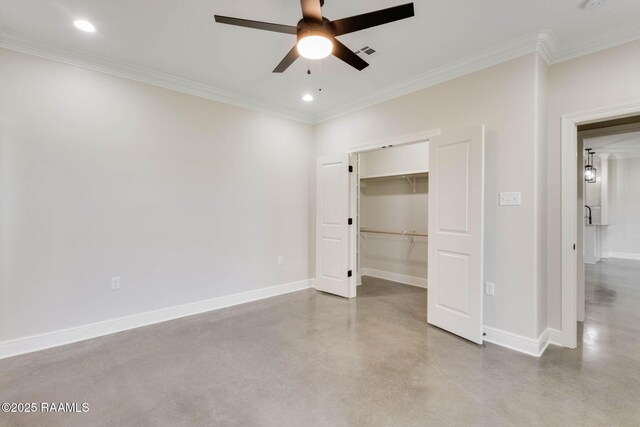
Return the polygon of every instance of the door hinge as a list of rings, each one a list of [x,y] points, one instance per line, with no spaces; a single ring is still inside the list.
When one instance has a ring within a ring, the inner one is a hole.
[[[349,165],[348,169],[349,167],[349,172],[352,173],[353,171],[353,167],[354,166],[350,165]]]
[[[352,225],[353,224],[353,220],[352,218],[348,218],[348,225]]]
[[[576,245],[574,242],[573,247],[574,252],[576,249]]]
[[[352,270],[348,270],[347,275],[347,277],[352,277]]]

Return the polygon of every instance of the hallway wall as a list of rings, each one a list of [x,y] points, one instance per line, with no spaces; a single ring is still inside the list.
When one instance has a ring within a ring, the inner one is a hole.
[[[548,325],[557,329],[561,329],[561,293],[562,289],[561,262],[561,197],[561,120],[563,115],[582,112],[640,101],[640,80],[637,75],[640,68],[640,40],[605,50],[553,65],[549,69],[548,91],[547,162],[547,223],[547,243]]]

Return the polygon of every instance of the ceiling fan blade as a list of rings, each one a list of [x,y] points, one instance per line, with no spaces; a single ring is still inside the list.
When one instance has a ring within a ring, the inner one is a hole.
[[[273,73],[281,73],[285,71],[300,55],[297,49],[297,45],[294,46],[283,59],[273,71]]]
[[[338,40],[334,39],[333,42],[334,44],[333,55],[355,68],[360,71],[369,66],[369,64],[348,48]]]
[[[359,15],[336,20],[330,23],[333,29],[333,35],[338,36],[400,20],[414,16],[414,7],[413,3],[410,3],[393,7]]]
[[[262,30],[297,35],[297,27],[272,23],[262,22],[217,15],[214,15],[216,22],[226,24]]]
[[[301,3],[303,18],[305,20],[315,21],[321,24],[323,21],[321,9],[321,0],[301,0]]]

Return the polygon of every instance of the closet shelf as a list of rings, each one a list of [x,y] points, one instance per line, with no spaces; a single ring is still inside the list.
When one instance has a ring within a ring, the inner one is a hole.
[[[416,172],[412,173],[407,173],[387,175],[381,175],[365,177],[360,177],[360,181],[367,181],[371,182],[376,181],[381,181],[403,179],[410,179],[417,178],[428,177],[428,172]]]
[[[359,233],[368,233],[379,234],[396,235],[414,237],[428,237],[428,235],[427,234],[423,234],[412,232],[406,232],[408,231],[400,232],[385,231],[377,230],[373,230],[369,229],[361,228]]]
[[[394,180],[406,180],[411,187],[413,193],[416,193],[417,186],[416,179],[424,177],[428,177],[428,172],[418,172],[414,173],[410,173],[389,175],[369,177],[360,177],[360,188],[366,188],[368,182],[378,182]]]

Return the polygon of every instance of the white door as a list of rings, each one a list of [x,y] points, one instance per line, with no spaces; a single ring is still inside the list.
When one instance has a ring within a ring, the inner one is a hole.
[[[349,164],[347,155],[344,156],[318,159],[316,179],[316,222],[317,226],[316,235],[316,279],[315,288],[321,291],[350,298],[355,296],[355,286],[351,286],[355,282],[348,273],[350,269],[349,236]]]
[[[479,344],[483,343],[483,238],[484,186],[484,125],[473,128],[449,132],[430,140],[429,177],[429,236],[428,259],[428,322],[443,329]]]

